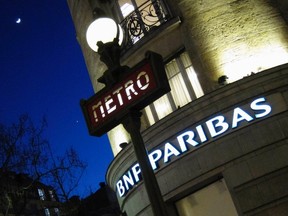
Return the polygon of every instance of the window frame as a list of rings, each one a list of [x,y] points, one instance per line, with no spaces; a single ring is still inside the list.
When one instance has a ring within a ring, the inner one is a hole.
[[[188,73],[186,70],[187,68],[192,67],[193,69],[193,64],[187,52],[184,48],[181,48],[181,49],[172,55],[167,58],[164,62],[165,65],[174,60],[175,60],[177,66],[179,70],[180,71],[176,74],[180,74],[185,84],[185,87],[189,95],[190,99],[185,105],[197,99],[198,98],[193,88],[192,83],[189,78]],[[143,110],[144,115],[149,126],[153,125],[161,119],[157,113],[157,109],[154,103],[154,102],[149,105]],[[180,104],[178,107],[176,104],[173,98],[171,91],[164,95],[166,95],[169,103],[173,112],[179,108],[180,108]],[[191,63],[189,67],[185,68],[183,60],[181,59],[181,55],[186,53],[188,56]],[[145,109],[149,107],[153,119],[148,120],[150,119],[149,118],[145,110]]]

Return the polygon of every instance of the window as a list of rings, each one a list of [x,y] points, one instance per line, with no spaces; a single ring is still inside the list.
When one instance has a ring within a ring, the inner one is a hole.
[[[46,199],[44,190],[42,189],[38,189],[38,193],[40,200],[45,200]]]
[[[54,193],[52,190],[49,190],[49,193],[51,201],[56,201]]]
[[[152,5],[152,8],[150,6],[149,9],[150,11],[153,10],[153,12],[155,11],[155,7],[153,7],[153,6],[158,3],[154,0],[122,0],[118,0],[118,3],[121,11],[124,18],[128,16],[128,15],[136,9],[145,7],[147,11],[148,5]],[[147,6],[144,6],[145,5]]]
[[[238,216],[237,212],[225,182],[223,178],[222,180],[217,181],[194,193],[176,202],[176,206],[179,216],[197,216],[201,215],[210,216]]]
[[[119,0],[118,2],[123,16],[124,18],[132,12],[134,11],[134,7],[131,1],[129,0]]]
[[[124,30],[127,44],[125,45],[128,48],[132,46],[142,38],[147,35],[153,30],[157,27],[166,22],[171,17],[168,13],[167,8],[163,1],[159,0],[118,0],[118,5],[121,23],[120,24]]]
[[[46,208],[44,209],[45,215],[46,216],[50,216],[50,212],[48,208]]]
[[[166,73],[168,78],[171,89],[169,93],[163,96],[147,107],[144,110],[150,125],[163,118],[178,108],[183,106],[195,99],[202,96],[203,92],[200,84],[198,80],[197,75],[194,70],[191,62],[187,52],[182,53],[182,54],[168,62],[165,66]]]
[[[60,212],[58,208],[54,208],[54,211],[56,216],[60,216]]]

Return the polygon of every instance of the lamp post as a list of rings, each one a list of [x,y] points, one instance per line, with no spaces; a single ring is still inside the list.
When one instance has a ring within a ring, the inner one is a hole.
[[[121,74],[122,70],[126,70],[120,64],[120,56],[121,50],[120,45],[123,40],[123,32],[121,27],[111,18],[101,17],[92,22],[89,26],[86,33],[86,39],[89,46],[93,51],[98,52],[101,61],[106,64],[107,68],[103,76],[97,80],[107,86],[113,85],[117,81],[117,77]]]
[[[107,18],[98,18],[88,28],[86,35],[88,44],[91,48],[100,55],[100,60],[107,65],[107,69],[104,73],[103,76],[98,79],[99,82],[104,83],[106,87],[112,86],[117,83],[122,74],[127,70],[127,66],[120,66],[120,54],[121,50],[120,45],[123,40],[123,33],[121,28],[113,19]],[[165,204],[162,197],[161,192],[149,159],[140,130],[141,122],[140,118],[142,113],[138,110],[130,110],[126,116],[125,114],[124,120],[121,122],[130,135],[136,157],[138,161],[146,190],[154,215],[155,216],[166,216],[168,215]]]

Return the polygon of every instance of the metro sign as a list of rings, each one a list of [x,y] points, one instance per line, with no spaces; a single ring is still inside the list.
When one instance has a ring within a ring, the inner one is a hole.
[[[145,59],[132,68],[127,72],[122,77],[118,82],[111,87],[106,87],[87,100],[82,100],[81,105],[90,134],[96,136],[100,136],[107,132],[122,122],[125,117],[130,111],[142,109],[166,93],[170,91],[168,80],[166,75],[162,57],[158,54],[152,52],[148,52]]]

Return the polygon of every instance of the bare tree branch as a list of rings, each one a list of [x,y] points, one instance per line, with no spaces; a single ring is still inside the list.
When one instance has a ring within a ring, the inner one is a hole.
[[[47,139],[44,138],[44,133],[47,126],[47,122],[45,118],[40,121],[39,125],[35,125],[27,114],[20,116],[17,123],[13,123],[11,126],[7,126],[0,123],[0,204],[0,212],[5,215],[9,212],[6,210],[15,205],[12,198],[13,193],[23,194],[37,182],[41,181],[53,187],[63,201],[67,201],[72,193],[77,187],[85,169],[86,165],[79,157],[76,151],[72,148],[69,149],[61,156],[54,154]],[[22,185],[14,191],[9,191],[5,190],[5,185],[1,184],[1,176],[3,176],[6,171],[26,174],[33,179],[26,185]],[[25,199],[24,195],[21,199]]]

